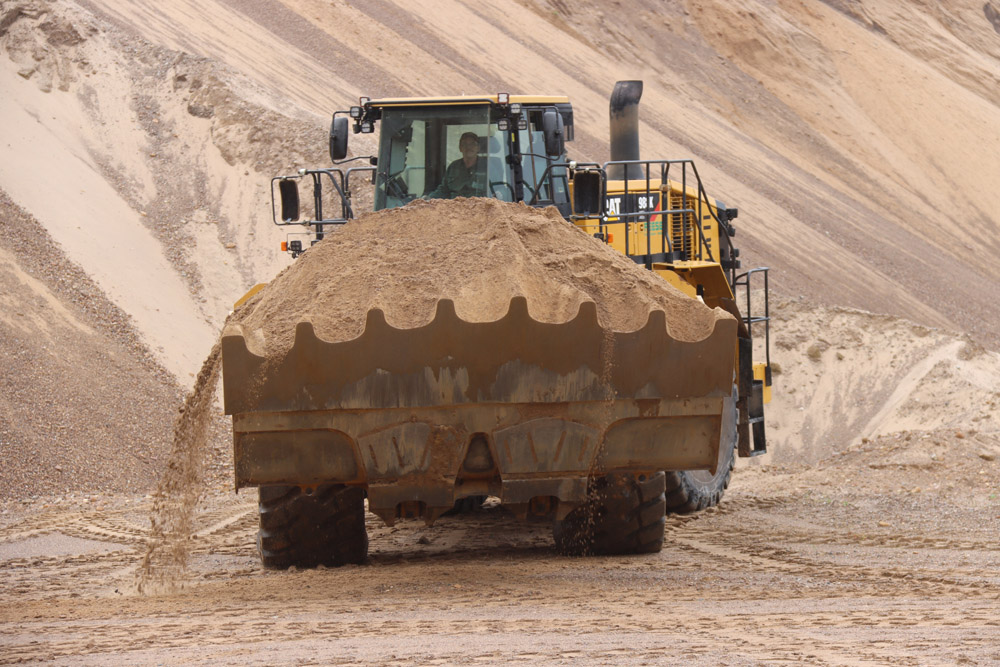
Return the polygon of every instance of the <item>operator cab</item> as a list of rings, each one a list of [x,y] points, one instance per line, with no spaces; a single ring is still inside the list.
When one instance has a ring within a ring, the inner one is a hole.
[[[570,213],[568,178],[564,141],[572,138],[572,108],[566,97],[501,96],[490,97],[366,100],[351,110],[355,132],[374,132],[375,122],[381,123],[375,182],[374,210],[397,207],[419,198],[490,197],[510,202],[521,201],[534,206],[555,205],[566,215]]]
[[[538,207],[554,206],[567,218],[573,214],[565,142],[573,139],[573,110],[566,96],[513,96],[502,93],[483,97],[360,99],[360,105],[333,114],[329,137],[332,168],[301,169],[295,174],[274,177],[271,182],[272,216],[276,225],[303,226],[309,231],[292,233],[281,248],[295,257],[324,238],[328,227],[345,224],[354,217],[351,180],[365,174],[374,184],[374,210],[399,207],[419,198],[489,197]],[[354,133],[380,133],[378,156],[346,157],[351,120]],[[312,197],[304,202],[299,197],[299,181],[312,182]]]

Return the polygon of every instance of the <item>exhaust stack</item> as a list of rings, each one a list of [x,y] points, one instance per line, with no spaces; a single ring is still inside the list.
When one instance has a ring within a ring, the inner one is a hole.
[[[643,88],[643,82],[638,80],[616,82],[610,101],[610,161],[639,160],[638,107]],[[634,179],[644,178],[644,170],[638,165],[612,165],[607,172],[610,180]]]

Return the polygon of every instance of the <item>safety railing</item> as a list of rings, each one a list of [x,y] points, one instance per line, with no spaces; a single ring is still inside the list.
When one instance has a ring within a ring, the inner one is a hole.
[[[351,205],[350,182],[352,175],[361,172],[375,172],[374,166],[348,168],[346,171],[336,167],[320,169],[301,169],[295,175],[278,176],[271,179],[272,218],[275,225],[293,225],[318,226],[333,224],[343,224],[355,216]],[[307,178],[311,181],[312,187],[313,215],[302,219],[298,189],[298,182]],[[339,217],[324,217],[324,177],[339,199],[341,211]],[[281,213],[279,217],[279,201]]]
[[[674,261],[679,259],[717,261],[703,226],[706,216],[718,225],[720,242],[732,249],[728,219],[720,219],[713,207],[708,205],[708,198],[694,162],[689,159],[675,160],[625,160],[605,162],[602,166],[595,163],[577,163],[575,168],[601,171],[603,183],[608,181],[607,172],[614,169],[622,172],[623,178],[612,179],[624,182],[624,191],[602,192],[602,211],[571,215],[576,221],[600,217],[600,223],[585,227],[600,227],[599,233],[606,234],[606,227],[624,230],[625,254],[637,262],[650,267],[653,263]],[[645,252],[641,252],[633,238],[639,225],[639,232],[645,235]],[[620,197],[615,210],[608,210],[609,200]],[[658,244],[658,252],[653,251]],[[675,207],[674,199],[679,200]]]
[[[745,291],[746,308],[743,312],[743,319],[751,339],[754,337],[754,325],[763,325],[764,330],[765,358],[768,370],[770,369],[770,344],[769,327],[770,323],[769,306],[769,284],[768,279],[769,267],[759,267],[747,271],[736,276],[733,282],[734,295],[738,299],[739,295],[737,290],[741,289]],[[753,309],[751,283],[751,277],[758,274],[763,274],[763,291],[764,311],[763,315],[753,315]]]
[[[324,238],[326,225],[343,225],[354,217],[351,201],[351,178],[356,173],[375,173],[375,166],[353,167],[344,170],[338,167],[319,169],[301,169],[293,175],[275,177],[271,179],[272,221],[279,226],[289,226],[294,225],[306,227],[308,231],[300,233],[289,234],[289,238],[293,236],[313,237],[311,243],[316,243]],[[312,186],[312,215],[302,217],[298,184],[307,178]],[[339,200],[340,217],[327,217],[324,212],[324,181],[330,186]],[[303,251],[302,240],[289,240],[287,249],[295,257]]]

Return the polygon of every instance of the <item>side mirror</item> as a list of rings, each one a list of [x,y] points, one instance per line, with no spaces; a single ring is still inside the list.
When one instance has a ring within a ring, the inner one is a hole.
[[[347,156],[348,136],[348,130],[349,122],[346,116],[334,117],[331,125],[329,139],[329,147],[331,159],[335,162],[343,159]]]
[[[564,125],[561,114],[557,111],[553,109],[548,109],[543,112],[542,119],[542,125],[546,154],[550,157],[559,157],[563,155],[565,138],[564,133]]]
[[[573,214],[591,217],[596,217],[603,213],[602,207],[603,195],[603,180],[599,171],[582,171],[575,174],[573,180]]]
[[[297,180],[283,179],[278,182],[281,201],[281,220],[285,223],[293,223],[299,221],[299,198]]]

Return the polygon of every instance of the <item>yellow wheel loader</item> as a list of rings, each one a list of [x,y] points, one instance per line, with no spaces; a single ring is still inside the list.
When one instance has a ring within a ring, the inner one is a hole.
[[[401,517],[428,521],[494,497],[518,517],[552,521],[557,549],[570,554],[656,553],[663,545],[665,512],[692,512],[717,504],[728,484],[735,456],[754,456],[766,452],[763,407],[770,397],[767,268],[740,272],[739,252],[733,245],[735,210],[708,196],[693,161],[640,159],[638,135],[639,81],[618,82],[611,98],[611,161],[601,164],[570,161],[564,145],[573,139],[573,109],[567,97],[498,94],[479,97],[372,99],[333,115],[329,146],[334,166],[272,179],[272,206],[276,224],[303,226],[282,245],[295,257],[352,217],[352,179],[374,183],[374,209],[398,208],[417,198],[476,196],[558,209],[564,218],[705,305],[726,311],[706,338],[691,343],[671,337],[662,311],[654,311],[640,330],[620,333],[601,326],[594,303],[584,303],[574,319],[558,324],[534,321],[524,298],[514,298],[506,315],[495,322],[463,322],[451,301],[440,300],[433,322],[410,330],[388,325],[380,311],[370,311],[362,336],[346,342],[322,341],[308,321],[298,323],[293,348],[277,363],[256,352],[252,333],[230,324],[222,340],[225,409],[233,418],[236,487],[259,486],[259,547],[265,568],[360,563],[366,558],[365,507],[390,525]],[[350,126],[355,133],[380,133],[378,156],[346,159]],[[299,184],[312,185],[311,207],[300,205]],[[751,314],[751,280],[760,311]]]

